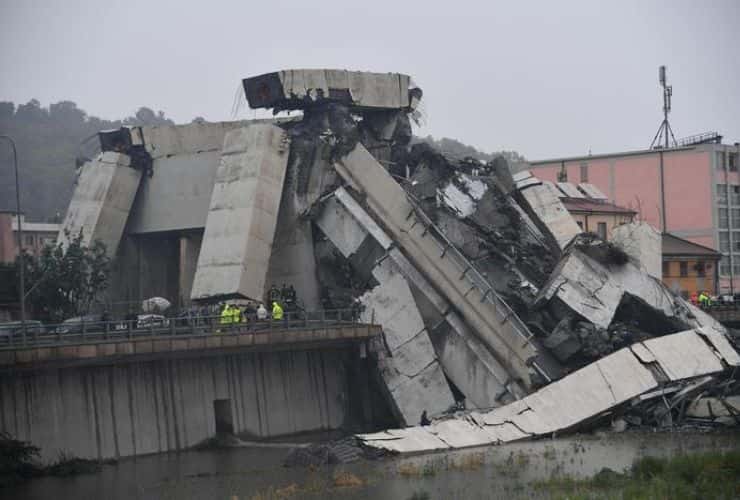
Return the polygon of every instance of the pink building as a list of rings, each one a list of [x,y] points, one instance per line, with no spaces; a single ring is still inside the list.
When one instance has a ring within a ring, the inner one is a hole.
[[[23,244],[25,252],[38,257],[46,245],[54,245],[61,226],[59,223],[49,223],[29,222],[25,220],[25,216],[21,214],[21,221],[23,232]],[[0,263],[10,263],[14,262],[18,254],[18,225],[15,211],[0,211]]]
[[[677,148],[647,150],[536,161],[530,164],[531,173],[544,180],[595,184],[613,203],[637,211],[637,219],[646,221],[662,232],[670,233],[698,244],[715,249],[722,253],[719,287],[721,293],[740,292],[740,171],[740,145],[698,144]]]

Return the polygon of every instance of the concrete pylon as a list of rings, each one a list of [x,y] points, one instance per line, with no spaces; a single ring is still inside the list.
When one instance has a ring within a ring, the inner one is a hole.
[[[283,128],[267,123],[257,123],[228,132],[225,136],[221,160],[217,172],[190,299],[198,300],[222,296],[239,296],[261,301],[278,221],[278,216],[289,153],[289,140]]]
[[[86,246],[98,239],[106,245],[108,257],[114,257],[119,244],[142,176],[142,171],[131,167],[131,160],[128,155],[112,152],[104,152],[82,166],[74,193],[57,239],[66,250],[70,240],[75,237],[82,231],[82,243]]]

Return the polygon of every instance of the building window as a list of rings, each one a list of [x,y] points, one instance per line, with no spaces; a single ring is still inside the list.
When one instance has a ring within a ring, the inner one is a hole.
[[[720,252],[725,253],[729,253],[730,249],[729,238],[729,233],[727,232],[720,232],[719,235],[719,248]]]
[[[587,183],[588,181],[588,164],[583,162],[580,166],[580,182],[583,183]]]
[[[735,229],[740,229],[740,208],[736,209],[735,210],[734,208],[730,210],[731,218],[731,224],[734,230]]]
[[[726,205],[727,203],[727,194],[726,185],[724,184],[717,184],[716,187],[717,203],[721,205]]]
[[[723,256],[720,262],[720,275],[724,276],[728,276],[730,275],[730,271],[729,258],[728,256]]]
[[[740,205],[740,186],[734,185],[730,187],[730,204],[733,205]]]
[[[733,276],[736,277],[740,276],[740,262],[739,262],[736,260],[733,265]]]
[[[607,227],[605,222],[598,222],[597,225],[597,233],[600,238],[604,240],[606,240],[607,236]]]
[[[662,264],[662,273],[664,277],[666,277],[670,275],[670,262],[668,261],[663,261]]]
[[[719,228],[722,229],[727,229],[728,227],[728,209],[726,208],[719,208],[718,211],[718,219]]]
[[[683,277],[687,277],[688,275],[688,262],[682,261],[684,262],[680,262],[680,276]]]
[[[725,162],[725,155],[724,151],[717,151],[716,154],[716,169],[719,170],[724,170],[725,166],[724,164]]]
[[[32,235],[26,235],[25,238],[25,245],[29,246],[33,246],[34,244],[34,236]]]
[[[703,262],[697,262],[696,266],[697,276],[700,277],[705,277],[706,275],[705,263]]]
[[[736,172],[738,171],[738,153],[728,153],[728,167],[729,171]]]

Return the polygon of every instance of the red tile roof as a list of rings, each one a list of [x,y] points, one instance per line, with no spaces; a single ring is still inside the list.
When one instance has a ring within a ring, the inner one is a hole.
[[[589,198],[561,198],[561,201],[569,212],[578,212],[601,213],[614,214],[635,215],[636,211],[623,207],[614,204],[606,201],[601,201]]]

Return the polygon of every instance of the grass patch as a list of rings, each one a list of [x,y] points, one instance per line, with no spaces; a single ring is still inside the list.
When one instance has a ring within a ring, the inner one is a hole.
[[[334,474],[333,479],[333,486],[338,487],[347,488],[360,487],[364,485],[364,481],[356,475],[349,472],[339,472]]]
[[[408,477],[428,477],[436,475],[438,466],[432,462],[426,462],[423,466],[415,463],[407,462],[408,463],[403,463],[398,466],[398,472],[401,476]]]
[[[452,460],[449,465],[449,469],[461,471],[472,471],[480,469],[485,464],[485,458],[483,452],[477,452],[464,455],[458,460]]]
[[[714,452],[665,458],[645,457],[635,462],[630,470],[624,473],[619,473],[605,468],[590,479],[578,480],[566,477],[557,478],[535,483],[535,489],[547,492],[555,498],[576,499],[581,498],[660,499],[687,499],[710,498],[723,499],[740,498],[740,451]]]

